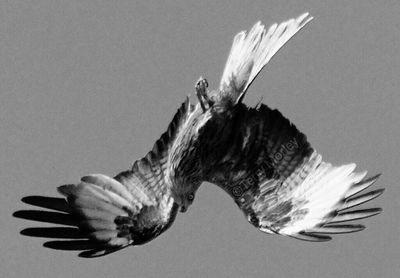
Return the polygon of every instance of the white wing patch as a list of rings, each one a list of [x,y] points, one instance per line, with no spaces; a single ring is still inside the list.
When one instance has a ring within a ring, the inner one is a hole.
[[[356,164],[337,166],[321,161],[321,156],[315,152],[303,164],[298,171],[293,172],[291,176],[272,194],[274,198],[268,197],[271,201],[265,203],[265,199],[261,198],[253,204],[253,208],[260,221],[259,225],[261,230],[268,233],[275,233],[292,236],[301,239],[316,241],[329,240],[329,236],[321,235],[329,233],[342,233],[358,231],[363,229],[363,225],[341,224],[336,223],[359,219],[375,215],[382,211],[378,208],[374,208],[351,211],[343,211],[378,197],[384,189],[375,190],[353,198],[353,196],[373,184],[379,176],[364,180],[367,172],[355,172]]]

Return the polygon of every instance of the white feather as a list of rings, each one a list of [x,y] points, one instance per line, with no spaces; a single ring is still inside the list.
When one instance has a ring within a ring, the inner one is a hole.
[[[128,191],[126,187],[116,180],[112,178],[102,174],[91,174],[93,175],[86,176],[81,179],[84,182],[96,185],[101,187],[105,190],[108,190],[113,192],[124,198],[129,202],[132,202],[133,197],[131,193]]]
[[[358,173],[354,171],[356,167],[355,163],[339,166],[333,166],[329,163],[321,162],[304,180],[288,197],[287,200],[296,201],[300,204],[295,210],[307,210],[307,214],[300,218],[295,218],[287,225],[279,231],[282,234],[293,235],[302,231],[307,231],[312,230],[328,221],[327,216],[331,213],[340,209],[343,204],[344,199],[353,186],[361,181],[365,177],[366,171]],[[367,217],[373,215],[375,212],[355,214],[356,217],[362,216]],[[340,219],[346,219],[350,220],[357,219],[351,215],[343,215]]]
[[[261,22],[257,22],[247,34],[244,30],[237,34],[234,38],[230,53],[227,60],[220,84],[220,91],[228,92],[232,94],[237,98],[237,102],[240,102],[249,86],[257,75],[283,45],[312,19],[307,12],[295,19],[291,19],[278,25],[277,23],[271,25],[267,31]]]

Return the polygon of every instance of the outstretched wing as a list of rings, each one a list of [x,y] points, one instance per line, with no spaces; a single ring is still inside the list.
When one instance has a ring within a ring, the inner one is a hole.
[[[375,215],[382,211],[378,208],[372,208],[349,211],[347,210],[371,200],[382,193],[384,189],[377,189],[361,195],[357,194],[374,183],[379,176],[365,179],[366,172],[355,172],[355,164],[336,166],[323,161],[321,157],[310,145],[305,136],[278,111],[269,109],[266,105],[262,105],[258,108],[248,108],[242,104],[237,108],[240,109],[227,156],[214,167],[215,171],[209,174],[208,181],[217,184],[230,194],[245,214],[250,222],[264,232],[286,235],[301,239],[315,241],[321,241],[331,239],[326,234],[355,232],[364,229],[362,225],[341,223]]]
[[[234,103],[240,102],[243,98],[248,88],[259,73],[270,60],[288,40],[292,37],[312,19],[307,12],[298,17],[278,24],[276,23],[270,26],[268,30],[259,22],[255,24],[249,32],[242,31],[235,36],[233,42],[220,83],[220,91],[231,97]]]
[[[154,238],[167,229],[172,224],[179,208],[171,196],[170,187],[166,180],[167,164],[169,152],[185,122],[193,111],[193,107],[187,98],[175,115],[167,130],[155,144],[152,150],[143,158],[135,162],[131,170],[123,172],[113,178],[100,174],[90,175],[82,178],[79,184],[59,186],[58,191],[67,199],[38,196],[23,197],[22,201],[28,204],[50,210],[25,210],[14,212],[15,217],[47,223],[64,225],[64,227],[49,227],[29,228],[21,231],[22,235],[43,237],[55,239],[44,243],[45,247],[64,250],[81,250],[80,256],[87,257],[95,257],[108,254],[130,245],[142,244]]]

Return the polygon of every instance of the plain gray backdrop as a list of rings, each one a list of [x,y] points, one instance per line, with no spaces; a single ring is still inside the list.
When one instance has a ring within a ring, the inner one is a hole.
[[[332,277],[398,277],[400,256],[399,201],[400,78],[400,1],[296,1],[0,1],[0,205],[1,277]],[[261,20],[267,25],[299,15],[307,10],[316,18],[281,50],[251,86],[245,101],[252,106],[262,97],[265,104],[278,109],[293,121],[325,159],[335,164],[354,162],[371,174],[383,173],[377,184],[386,188],[386,193],[371,204],[384,207],[383,214],[360,222],[368,226],[364,232],[337,236],[329,243],[310,243],[288,238],[263,234],[249,224],[229,196],[212,184],[203,184],[193,205],[186,214],[179,214],[171,229],[155,240],[141,247],[128,248],[105,257],[91,260],[78,258],[75,253],[50,250],[42,247],[43,239],[22,237],[19,231],[36,223],[13,218],[13,211],[30,208],[19,201],[22,196],[40,194],[55,197],[57,185],[78,182],[81,176],[91,173],[115,174],[130,167],[133,161],[146,154],[166,127],[185,96],[194,91],[194,84],[200,75],[207,77],[211,88],[217,88],[234,34]]]

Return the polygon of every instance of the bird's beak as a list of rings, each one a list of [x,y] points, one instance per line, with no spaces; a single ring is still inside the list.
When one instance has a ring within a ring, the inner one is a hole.
[[[186,206],[181,206],[180,211],[182,213],[186,212],[187,208]]]

